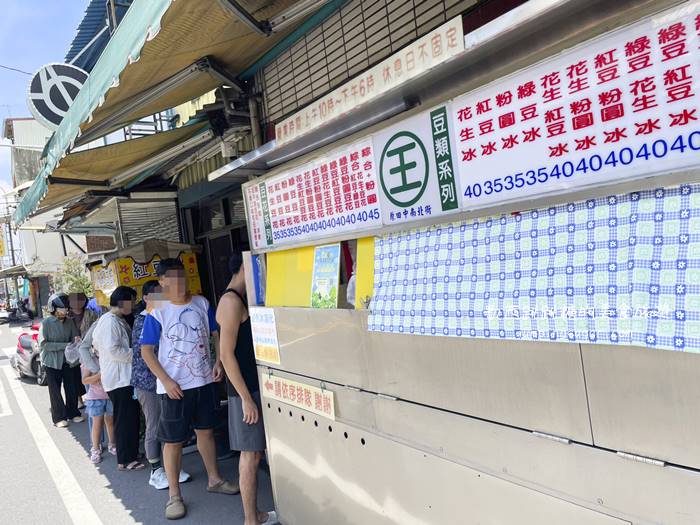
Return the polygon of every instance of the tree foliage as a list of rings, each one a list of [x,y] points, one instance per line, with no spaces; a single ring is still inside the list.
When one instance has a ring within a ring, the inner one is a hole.
[[[84,292],[88,297],[93,297],[93,289],[90,275],[86,268],[83,258],[74,255],[65,257],[62,268],[54,277],[55,290],[59,292],[70,293]]]

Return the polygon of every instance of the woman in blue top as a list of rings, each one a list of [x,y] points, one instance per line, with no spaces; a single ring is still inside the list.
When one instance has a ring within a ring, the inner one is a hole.
[[[161,291],[158,280],[152,280],[145,283],[142,290],[143,297],[141,302],[137,305],[132,333],[132,348],[133,352],[131,384],[134,388],[143,412],[146,426],[144,444],[147,458],[151,468],[149,484],[158,490],[167,489],[169,484],[161,460],[161,447],[157,437],[158,426],[160,417],[160,404],[156,389],[156,377],[150,370],[142,358],[140,340],[146,316],[154,305]],[[185,482],[190,479],[190,475],[181,471],[180,482]]]

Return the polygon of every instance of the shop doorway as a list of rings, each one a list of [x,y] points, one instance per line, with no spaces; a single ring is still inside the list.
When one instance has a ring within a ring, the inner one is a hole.
[[[213,304],[217,303],[220,296],[226,288],[230,278],[228,264],[232,253],[236,251],[245,251],[249,249],[249,245],[246,228],[240,227],[227,228],[223,231],[213,232],[200,239],[200,243],[204,245],[205,249],[198,259],[200,267],[206,270],[202,274],[204,292]]]
[[[214,294],[218,297],[225,289],[230,277],[228,267],[228,262],[232,252],[231,236],[227,234],[221,236],[209,238],[209,258],[211,266],[211,274]]]

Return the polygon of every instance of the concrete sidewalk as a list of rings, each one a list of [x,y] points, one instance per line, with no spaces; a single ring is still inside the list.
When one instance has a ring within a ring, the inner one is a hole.
[[[18,380],[10,368],[5,355],[15,351],[17,332],[3,325],[0,332],[0,394],[0,507],[2,511],[0,522],[18,524],[52,523],[58,525],[96,523],[111,525],[142,523],[149,525],[171,523],[164,519],[164,507],[168,497],[167,491],[157,491],[148,484],[149,471],[123,472],[117,470],[116,458],[106,453],[101,464],[95,467],[88,459],[89,443],[87,422],[70,425],[66,430],[53,427],[49,412],[48,388],[37,386],[34,380]],[[193,480],[183,486],[183,496],[188,506],[188,516],[180,523],[203,524],[243,524],[241,497],[206,493],[206,474],[199,454],[195,452],[184,456],[183,468],[192,475]],[[262,510],[273,509],[270,479],[267,471],[261,470],[259,481],[259,505]],[[221,474],[228,479],[237,480],[237,457],[220,461]]]

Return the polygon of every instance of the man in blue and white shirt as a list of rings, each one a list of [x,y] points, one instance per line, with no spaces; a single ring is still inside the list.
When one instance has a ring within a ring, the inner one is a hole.
[[[209,340],[212,335],[217,342],[218,329],[213,311],[204,297],[189,295],[184,267],[178,259],[167,259],[160,262],[158,270],[162,292],[162,299],[146,317],[140,342],[142,357],[157,379],[157,392],[160,396],[161,412],[158,434],[158,439],[164,444],[163,461],[168,480],[170,498],[166,508],[166,519],[178,519],[186,516],[186,508],[181,496],[179,481],[182,458],[182,446],[194,428],[197,438],[197,444],[208,474],[208,492],[236,495],[239,491],[237,484],[224,480],[220,475],[216,459],[216,449],[213,431],[216,423],[215,410],[218,399],[214,383],[223,379],[223,368],[219,359],[218,344],[215,344],[216,360],[212,366]],[[154,350],[157,344],[159,348],[157,357]]]

